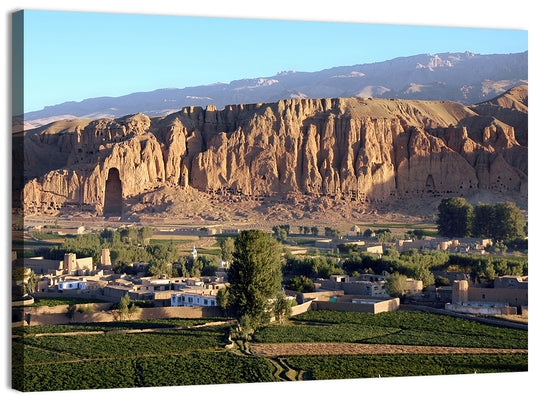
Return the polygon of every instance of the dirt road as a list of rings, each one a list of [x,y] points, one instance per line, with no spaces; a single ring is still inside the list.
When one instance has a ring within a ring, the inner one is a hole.
[[[330,354],[334,355],[345,354],[452,354],[477,354],[508,353],[528,353],[527,349],[506,349],[484,348],[447,347],[431,346],[396,345],[376,344],[337,343],[292,343],[288,344],[251,344],[250,347],[252,353],[256,355],[269,357],[273,356],[296,355],[323,355]]]

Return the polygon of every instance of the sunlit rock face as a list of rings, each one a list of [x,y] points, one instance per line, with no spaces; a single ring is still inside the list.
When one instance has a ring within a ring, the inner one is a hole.
[[[455,102],[360,98],[294,99],[265,104],[230,105],[219,111],[214,107],[189,107],[165,117],[150,117],[140,114],[113,119],[56,122],[45,127],[25,132],[25,174],[24,203],[26,212],[53,213],[66,208],[89,210],[100,215],[122,214],[124,201],[162,188],[169,190],[191,187],[214,195],[236,195],[252,197],[305,196],[335,198],[364,203],[385,203],[389,201],[424,197],[467,196],[481,190],[527,194],[527,147],[516,141],[514,124],[520,127],[522,136],[528,136],[523,130],[527,119],[527,86],[521,86],[506,94],[514,100],[496,102],[494,106],[465,106]],[[496,114],[506,116],[506,123],[489,114],[492,108]],[[503,112],[507,103],[515,107],[512,114]],[[483,109],[483,116],[475,112]]]

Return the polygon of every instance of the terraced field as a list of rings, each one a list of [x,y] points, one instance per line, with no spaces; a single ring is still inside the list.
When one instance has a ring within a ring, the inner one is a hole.
[[[192,385],[319,379],[361,378],[387,376],[514,372],[528,370],[527,345],[527,331],[491,326],[472,321],[418,312],[393,312],[374,315],[326,311],[311,311],[295,317],[283,325],[270,325],[255,332],[252,342],[237,342],[232,347],[228,338],[234,321],[229,319],[172,319],[84,325],[42,326],[13,329],[13,379],[15,388],[24,391],[66,390],[104,388]]]

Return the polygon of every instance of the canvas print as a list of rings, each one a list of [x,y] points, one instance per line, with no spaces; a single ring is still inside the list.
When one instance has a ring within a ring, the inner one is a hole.
[[[226,18],[23,10],[13,13],[12,246],[12,387],[23,392],[348,379],[491,373],[518,373],[528,371],[528,205],[528,46],[526,30],[462,28]]]

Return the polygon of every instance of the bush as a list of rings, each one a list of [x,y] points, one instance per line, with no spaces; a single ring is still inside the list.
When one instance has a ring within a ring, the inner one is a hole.
[[[290,290],[299,292],[301,293],[312,292],[315,290],[315,286],[313,280],[307,277],[303,276],[297,276],[287,281],[286,288]]]

